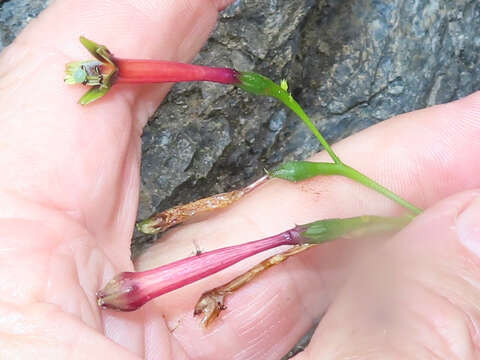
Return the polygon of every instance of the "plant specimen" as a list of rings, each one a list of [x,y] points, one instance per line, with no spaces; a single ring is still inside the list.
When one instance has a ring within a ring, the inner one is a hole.
[[[286,81],[277,84],[265,76],[252,72],[243,72],[228,68],[222,68],[153,60],[118,59],[105,47],[81,36],[80,41],[94,57],[94,60],[77,61],[67,64],[65,82],[69,84],[81,84],[92,87],[79,100],[79,104],[86,105],[106,95],[115,83],[150,83],[196,81],[209,81],[236,86],[252,94],[276,98],[295,113],[316,137],[334,162],[323,162],[294,161],[285,163],[246,188],[213,196],[163,211],[137,224],[139,230],[150,235],[164,231],[202,213],[230,205],[263,184],[270,178],[279,178],[294,182],[320,175],[338,175],[347,177],[370,188],[392,200],[408,210],[408,214],[398,217],[383,217],[367,215],[343,219],[325,219],[298,226],[274,236],[240,245],[210,251],[144,272],[126,272],[118,274],[96,295],[100,307],[128,311],[134,310],[148,301],[167,292],[174,290],[212,274],[254,254],[280,245],[294,245],[289,250],[271,257],[224,285],[206,292],[202,295],[195,308],[195,315],[203,314],[202,324],[209,325],[225,307],[224,302],[225,296],[233,292],[267,269],[315,245],[341,237],[359,238],[367,235],[374,236],[397,231],[407,224],[412,218],[420,213],[420,209],[355,169],[342,162],[300,106],[289,93]]]

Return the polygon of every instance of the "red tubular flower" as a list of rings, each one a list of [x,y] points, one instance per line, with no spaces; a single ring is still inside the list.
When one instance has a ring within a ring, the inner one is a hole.
[[[207,81],[225,84],[235,84],[239,82],[238,77],[238,73],[235,69],[204,66],[158,60],[149,60],[119,59],[115,58],[114,61],[118,68],[116,83],[152,83],[175,82],[202,81]]]
[[[284,245],[320,244],[348,235],[349,238],[372,236],[395,232],[402,228],[411,220],[411,216],[393,217],[365,216],[341,219],[326,219],[298,226],[271,237],[238,245],[215,250],[180,260],[151,270],[140,272],[124,272],[117,275],[101,290],[97,294],[97,303],[103,308],[109,308],[124,311],[132,311],[154,298],[192,283],[213,274],[246,258],[268,249]]]
[[[297,245],[301,243],[300,233],[295,228],[274,236],[259,240],[215,250],[187,258],[151,270],[140,272],[124,272],[117,275],[101,290],[97,294],[97,302],[100,307],[124,311],[133,311],[154,298],[192,283],[226,268],[246,258],[266,250],[283,245]]]
[[[154,83],[200,81],[207,81],[235,85],[240,83],[240,73],[233,69],[196,65],[159,60],[147,60],[125,59],[116,58],[104,45],[100,45],[84,37],[80,37],[80,41],[95,58],[95,60],[77,61],[71,62],[66,65],[64,81],[68,84],[81,84],[91,86],[90,90],[82,96],[78,103],[86,105],[104,96],[115,83]]]

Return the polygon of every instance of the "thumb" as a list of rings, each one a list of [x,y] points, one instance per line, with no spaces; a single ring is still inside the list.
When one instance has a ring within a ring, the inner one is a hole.
[[[321,322],[309,347],[298,359],[320,358],[325,359],[355,358],[382,359],[422,359],[427,358],[474,359],[479,355],[480,281],[480,191],[460,194],[443,201],[420,216],[408,227],[361,264],[342,290]]]

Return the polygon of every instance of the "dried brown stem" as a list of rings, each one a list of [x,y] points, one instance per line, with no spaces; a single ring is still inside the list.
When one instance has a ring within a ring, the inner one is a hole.
[[[240,199],[245,195],[260,186],[268,180],[268,176],[264,176],[250,185],[240,190],[236,190],[229,192],[218,194],[208,197],[183,205],[179,205],[161,212],[155,214],[149,218],[137,224],[138,231],[148,234],[154,234],[162,232],[176,225],[180,224],[197,216],[211,211],[224,208],[234,203]]]
[[[201,322],[203,326],[207,327],[218,317],[221,311],[226,309],[225,302],[225,298],[254,279],[256,277],[268,269],[283,262],[292,256],[302,252],[318,244],[305,244],[303,245],[295,246],[283,252],[266,259],[253,267],[246,272],[223,285],[203,293],[197,302],[194,311],[194,316],[203,315]]]

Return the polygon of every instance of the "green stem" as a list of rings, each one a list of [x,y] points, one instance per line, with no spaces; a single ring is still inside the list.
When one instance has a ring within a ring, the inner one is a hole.
[[[282,91],[273,96],[282,102],[293,111],[298,115],[308,128],[316,137],[332,159],[336,164],[341,164],[342,162],[336,154],[323,136],[318,130],[310,119],[301,107],[291,95],[284,91]]]
[[[278,168],[273,171],[269,172],[269,176],[280,178],[291,181],[300,181],[311,178],[318,175],[338,175],[347,177],[374,190],[397,203],[407,209],[413,214],[418,215],[423,211],[406,200],[376,182],[370,178],[351,167],[343,163],[310,162],[306,161],[292,161],[283,164]]]
[[[340,164],[340,160],[331,147],[300,106],[287,91],[288,87],[284,81],[280,87],[270,79],[262,75],[251,72],[238,73],[238,83],[234,84],[246,91],[254,94],[273,97],[279,100],[299,116],[310,130],[316,137],[335,163]]]
[[[416,215],[420,214],[423,211],[406,200],[396,194],[355,169],[345,164],[341,164],[340,168],[341,168],[340,172],[345,176],[366,186],[374,190],[397,203],[407,209],[413,214]]]
[[[284,80],[280,86],[268,78],[262,75],[251,72],[238,73],[238,83],[235,85],[253,94],[273,97],[279,100],[299,116],[309,129],[316,137],[335,163],[320,163],[298,162],[296,163],[310,164],[315,164],[318,170],[317,175],[342,175],[360,183],[374,190],[401,205],[416,215],[423,211],[407,201],[363,174],[347,165],[342,162],[306,114],[302,108],[293,98],[288,92],[288,86]],[[296,181],[292,172],[298,171],[302,172],[309,177],[313,176],[307,166],[301,169],[301,167],[286,169],[288,174],[282,178],[289,180]],[[269,175],[275,176],[276,170]],[[308,166],[313,167],[313,165]]]

